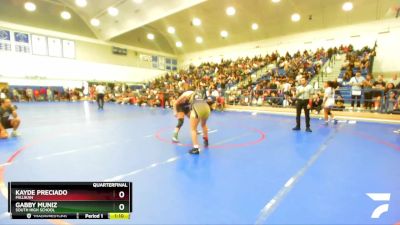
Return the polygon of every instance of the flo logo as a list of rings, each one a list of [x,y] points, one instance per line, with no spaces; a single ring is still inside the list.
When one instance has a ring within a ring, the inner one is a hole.
[[[379,205],[373,212],[372,211],[371,218],[376,219],[380,218],[381,215],[389,210],[389,206],[388,201],[389,203],[391,194],[389,193],[367,193],[365,194],[373,200],[378,202],[382,202],[384,204]]]

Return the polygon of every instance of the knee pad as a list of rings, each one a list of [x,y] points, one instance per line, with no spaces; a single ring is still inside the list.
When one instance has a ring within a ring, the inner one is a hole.
[[[184,122],[184,120],[185,119],[181,118],[179,120],[178,118],[178,123],[176,127],[179,129],[181,128]]]

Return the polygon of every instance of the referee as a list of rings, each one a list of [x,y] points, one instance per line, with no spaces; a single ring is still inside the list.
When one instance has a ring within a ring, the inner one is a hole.
[[[313,91],[313,89],[311,85],[306,83],[308,82],[304,76],[300,79],[300,84],[296,89],[296,99],[297,97],[296,106],[296,127],[293,128],[294,131],[299,131],[300,129],[300,120],[301,110],[304,109],[305,114],[306,128],[306,132],[313,132],[310,128],[310,110],[312,102],[310,98],[311,98]]]
[[[97,85],[96,89],[97,95],[97,99],[98,109],[103,109],[104,105],[104,97],[106,92],[106,88],[103,84],[99,83],[101,84]]]

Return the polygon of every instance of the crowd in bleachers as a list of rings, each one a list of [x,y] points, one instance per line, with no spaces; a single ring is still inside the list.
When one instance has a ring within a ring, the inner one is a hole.
[[[0,91],[3,95],[11,99],[15,102],[28,102],[49,101],[74,101],[81,100],[84,96],[83,89],[79,88],[74,88],[52,87],[35,87],[18,87],[4,88]]]
[[[400,80],[397,78],[397,74],[393,74],[393,76],[385,80],[382,74],[375,75],[372,73],[373,59],[376,54],[375,49],[364,48],[358,51],[353,50],[351,45],[346,52],[344,64],[342,66],[341,71],[338,77],[338,82],[342,91],[337,91],[343,98],[348,99],[351,103],[350,109],[354,109],[355,105],[359,110],[361,107],[361,101],[363,101],[362,109],[369,110],[391,112],[395,111],[399,109]]]
[[[393,74],[392,78],[384,79],[383,75],[377,75],[376,79],[369,73],[364,77],[360,72],[356,72],[356,75],[353,76],[347,81],[338,82],[338,87],[336,90],[336,103],[334,109],[342,111],[346,108],[351,111],[367,111],[391,113],[400,113],[400,81],[397,77],[397,74]],[[322,101],[318,101],[318,99],[322,99],[322,92],[317,91],[313,98],[319,104],[315,104],[317,111],[321,111]],[[358,79],[361,82],[353,82]]]
[[[361,110],[361,102],[363,102],[363,109],[368,110],[393,113],[393,112],[399,112],[400,98],[400,85],[396,73],[392,78],[384,80],[383,75],[378,75],[377,79],[373,79],[372,72],[373,59],[376,54],[374,48],[365,47],[359,50],[354,50],[350,44],[349,46],[341,46],[338,48],[328,49],[326,59],[330,59],[334,56],[345,55],[346,59],[342,67],[342,71],[337,80],[338,87],[336,90],[336,96],[334,110],[345,110],[347,103],[351,103],[348,109],[352,110],[354,109]],[[228,95],[228,104],[253,105],[261,106],[264,105],[284,107],[291,107],[295,102],[294,96],[295,92],[294,88],[297,84],[301,76],[312,77],[312,73],[299,70],[292,73],[287,69],[282,70],[282,65],[275,70],[271,69],[258,80],[246,89],[232,90]],[[323,90],[317,88],[313,97],[313,110],[318,114],[322,109]],[[362,80],[358,86],[354,80]],[[314,64],[320,65],[317,59]],[[281,70],[283,72],[274,72]],[[353,108],[356,104],[357,108]]]
[[[273,54],[277,57],[271,58],[266,62],[267,68],[266,73],[264,74],[254,82],[251,80],[232,89],[227,91],[228,101],[229,104],[238,104],[247,105],[245,104],[262,105],[267,104],[273,106],[290,106],[294,103],[292,98],[294,93],[294,88],[296,84],[303,75],[310,79],[317,74],[318,74],[321,68],[326,61],[331,58],[334,53],[337,52],[337,48],[326,51],[322,48],[316,50],[316,52],[307,51],[301,52],[299,51],[292,55],[288,53],[280,57],[278,53]]]
[[[323,49],[318,49],[314,52],[309,51],[297,52],[292,55],[288,53],[282,56],[277,52],[264,56],[240,58],[236,60],[223,60],[219,63],[204,63],[196,67],[191,65],[187,70],[182,70],[177,74],[172,75],[168,74],[149,83],[147,86],[150,92],[163,93],[167,93],[168,98],[172,95],[176,97],[185,90],[194,90],[203,97],[215,102],[217,106],[223,107],[225,102],[232,104],[262,104],[267,103],[271,105],[291,105],[292,101],[287,96],[287,100],[279,98],[284,94],[289,96],[291,92],[291,87],[294,87],[296,79],[299,79],[299,74],[305,74],[309,79],[318,73],[322,66],[334,53],[338,49],[330,49],[326,51]],[[268,68],[267,73],[262,76],[259,80],[253,82],[253,75],[262,68]],[[281,92],[281,86],[285,88]]]
[[[209,62],[196,66],[191,65],[186,69],[173,74],[169,73],[145,84],[141,87],[132,87],[122,83],[116,84],[111,83],[106,85],[107,89],[105,97],[106,101],[118,103],[164,107],[171,107],[182,92],[189,90],[194,90],[202,97],[214,102],[218,108],[223,108],[225,104],[242,105],[292,107],[295,102],[295,88],[300,78],[304,76],[309,80],[318,73],[327,61],[344,54],[346,58],[342,66],[342,70],[337,79],[338,85],[336,92],[336,99],[335,110],[342,110],[346,108],[345,102],[354,97],[353,105],[360,106],[361,100],[365,109],[385,109],[388,113],[399,109],[399,93],[395,89],[399,89],[400,82],[395,74],[390,81],[385,81],[380,74],[374,80],[371,71],[376,50],[366,47],[357,51],[350,45],[326,49],[322,48],[312,51],[306,51],[280,55],[277,51],[263,56],[239,58],[235,60],[223,60],[219,63],[213,63]],[[88,90],[81,88],[67,89],[50,87],[31,88],[13,88],[11,94],[6,90],[1,91],[8,96],[12,96],[13,101],[77,101],[82,99],[95,100],[95,84],[91,84]],[[323,90],[317,89],[313,97],[313,108],[317,114],[322,108]],[[359,96],[354,95],[358,89],[362,91]],[[259,77],[254,77],[258,71],[263,72]]]

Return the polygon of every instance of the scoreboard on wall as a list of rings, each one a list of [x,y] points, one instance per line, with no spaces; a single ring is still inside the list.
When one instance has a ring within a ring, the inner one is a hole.
[[[8,189],[9,198],[8,209],[12,219],[129,219],[132,211],[132,182],[8,182]]]

